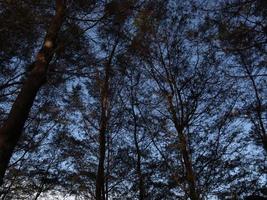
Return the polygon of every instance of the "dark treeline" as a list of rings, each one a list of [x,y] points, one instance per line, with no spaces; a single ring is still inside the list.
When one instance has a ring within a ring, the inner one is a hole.
[[[69,199],[124,200],[128,199],[151,200],[218,200],[267,199],[267,194],[267,40],[267,0],[221,0],[215,1],[193,0],[32,0],[0,0],[0,196],[1,200],[26,199]]]

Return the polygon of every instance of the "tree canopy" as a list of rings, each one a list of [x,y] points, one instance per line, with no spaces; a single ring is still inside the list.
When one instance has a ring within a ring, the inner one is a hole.
[[[15,199],[91,199],[102,200],[123,199],[156,200],[182,200],[267,199],[267,16],[267,0],[220,0],[216,1],[194,0],[97,0],[0,0],[0,198],[4,200]]]

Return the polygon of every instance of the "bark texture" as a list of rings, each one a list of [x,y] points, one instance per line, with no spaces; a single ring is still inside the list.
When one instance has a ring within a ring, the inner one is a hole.
[[[47,72],[49,64],[54,54],[56,47],[56,43],[59,32],[64,20],[65,6],[65,0],[56,0],[56,10],[55,14],[47,31],[45,39],[43,44],[40,50],[37,55],[34,63],[32,64],[33,68],[29,74],[22,87],[14,103],[6,120],[0,129],[0,185],[2,185],[4,176],[14,149],[18,142],[23,131],[24,125],[27,119],[37,93],[46,81]]]

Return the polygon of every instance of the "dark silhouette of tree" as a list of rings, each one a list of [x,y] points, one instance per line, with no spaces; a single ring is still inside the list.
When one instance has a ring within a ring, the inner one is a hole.
[[[182,199],[200,200],[209,199],[266,199],[266,150],[266,119],[266,1],[241,0],[237,1],[185,1],[159,0],[61,1],[27,0],[21,1],[5,0],[0,2],[0,104],[0,167],[1,177],[0,199],[35,199],[68,198],[105,200],[112,199]]]
[[[32,68],[22,86],[21,90],[18,95],[11,109],[7,119],[2,125],[0,131],[0,164],[1,162],[0,171],[0,185],[2,184],[4,175],[10,159],[12,155],[14,149],[22,133],[23,128],[26,120],[27,120],[29,113],[36,95],[40,88],[45,82],[49,64],[53,57],[56,45],[58,34],[63,23],[64,18],[65,6],[65,2],[58,0],[56,3],[56,12],[52,20],[48,29],[41,49],[38,53],[36,57],[36,61],[32,64]]]

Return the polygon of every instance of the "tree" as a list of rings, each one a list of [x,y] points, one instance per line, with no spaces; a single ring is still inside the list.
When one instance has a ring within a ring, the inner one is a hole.
[[[49,64],[53,57],[56,46],[57,38],[64,19],[65,5],[65,1],[58,0],[56,3],[56,13],[54,16],[48,29],[41,49],[38,53],[36,57],[36,61],[32,65],[32,69],[29,74],[22,87],[20,92],[17,97],[11,109],[7,119],[3,124],[0,130],[0,162],[2,163],[0,169],[0,184],[2,184],[4,175],[10,159],[12,155],[14,149],[21,135],[25,122],[26,121],[36,95],[40,88],[45,82]]]
[[[225,56],[225,71],[226,75],[236,81],[241,93],[239,113],[241,118],[247,118],[251,124],[251,135],[255,142],[260,145],[266,150],[266,117],[264,117],[266,112],[266,106],[265,95],[266,91],[264,86],[266,83],[266,64],[265,60],[266,54],[266,17],[264,13],[266,9],[266,2],[262,1],[245,1],[219,2],[218,5],[218,9],[213,12],[213,14],[206,18],[206,25],[212,30],[207,37],[214,38],[214,44]],[[243,90],[246,86],[247,88]]]
[[[28,108],[19,139],[13,150],[0,191],[0,199],[35,199],[60,197],[82,199],[182,199],[242,199],[263,196],[266,183],[265,153],[258,144],[264,147],[265,121],[265,26],[264,1],[234,1],[228,2],[144,0],[78,1],[67,1],[65,11],[51,56],[45,75],[46,79],[36,90],[36,95],[31,97],[33,102]],[[0,125],[5,124],[12,106],[26,84],[32,87],[28,82],[38,65],[34,58],[51,24],[51,18],[55,18],[53,1],[0,1],[0,21],[3,26],[0,30]]]

